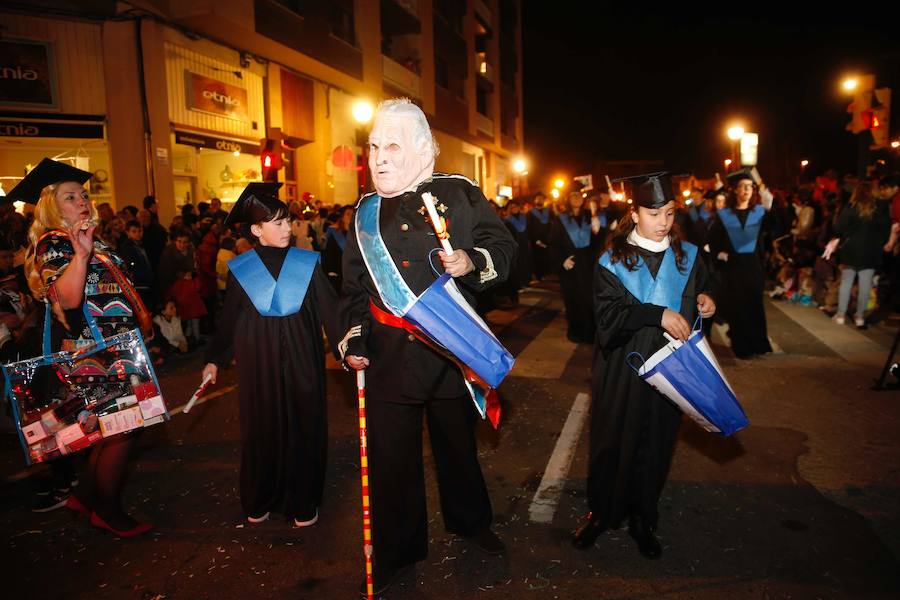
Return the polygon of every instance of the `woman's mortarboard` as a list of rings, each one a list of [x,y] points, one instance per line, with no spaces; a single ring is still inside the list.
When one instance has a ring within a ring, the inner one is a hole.
[[[91,173],[74,167],[68,164],[56,161],[49,158],[43,158],[40,163],[27,174],[3,199],[7,202],[20,201],[30,204],[36,204],[40,198],[41,193],[44,188],[50,185],[71,181],[76,182],[82,185],[92,177]]]
[[[276,210],[282,203],[277,197],[277,192],[283,184],[279,182],[256,182],[248,184],[242,192],[222,224],[226,227],[240,223],[246,223],[251,224],[257,221],[252,215],[254,208],[261,208],[265,207],[266,211]]]
[[[726,179],[730,187],[734,187],[742,180],[749,180],[756,184],[756,181],[750,169],[741,169],[726,175]]]
[[[670,175],[667,171],[653,173],[613,179],[614,182],[631,181],[632,197],[636,205],[652,209],[658,209],[675,200],[675,196]]]

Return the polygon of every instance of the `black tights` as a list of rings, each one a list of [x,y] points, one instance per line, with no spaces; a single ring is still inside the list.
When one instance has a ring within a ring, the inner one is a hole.
[[[125,513],[121,505],[121,493],[124,483],[128,462],[134,442],[134,434],[125,434],[104,439],[91,449],[86,468],[86,476],[77,489],[77,495],[84,504],[110,525],[121,528],[128,528],[134,525],[134,521]]]

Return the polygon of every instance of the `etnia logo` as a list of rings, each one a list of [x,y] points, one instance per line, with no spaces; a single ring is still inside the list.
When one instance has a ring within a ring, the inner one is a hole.
[[[224,94],[214,90],[203,90],[202,94],[205,99],[208,99],[221,104],[232,107],[237,107],[241,104],[239,99],[226,94]]]
[[[38,72],[32,69],[18,65],[0,67],[0,79],[24,80],[29,81],[36,81],[39,77]]]

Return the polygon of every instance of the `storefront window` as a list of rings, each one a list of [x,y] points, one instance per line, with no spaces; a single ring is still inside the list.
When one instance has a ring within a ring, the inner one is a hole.
[[[213,197],[219,198],[227,210],[248,183],[261,180],[259,150],[258,145],[247,143],[177,132],[172,137],[173,146],[172,162],[175,185],[175,198],[176,208],[188,203],[208,202]]]

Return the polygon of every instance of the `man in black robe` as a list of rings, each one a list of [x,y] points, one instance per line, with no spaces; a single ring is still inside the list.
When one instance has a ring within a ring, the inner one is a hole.
[[[549,252],[549,236],[553,212],[546,200],[546,196],[541,192],[537,192],[533,200],[534,207],[527,214],[527,230],[532,246],[532,260],[534,276],[539,281],[552,271]]]
[[[491,530],[492,508],[477,456],[474,428],[477,415],[458,368],[403,329],[385,322],[387,309],[360,250],[358,224],[349,231],[343,257],[343,291],[342,312],[351,329],[341,344],[346,363],[353,369],[366,369],[369,474],[372,514],[375,593],[385,590],[400,571],[426,557],[428,540],[422,443],[423,418],[425,414],[437,471],[442,513],[447,530],[463,537],[488,554],[501,554],[506,548]],[[515,242],[475,183],[462,176],[433,173],[436,148],[424,112],[407,100],[388,100],[379,107],[369,139],[369,164],[375,188],[381,199],[378,227],[393,264],[412,294],[419,295],[438,277],[440,266],[454,278],[471,306],[474,294],[506,279],[515,256]],[[440,245],[430,222],[426,221],[422,193],[433,193],[437,211],[446,219],[454,253],[436,252]],[[373,200],[369,194],[359,204]]]

